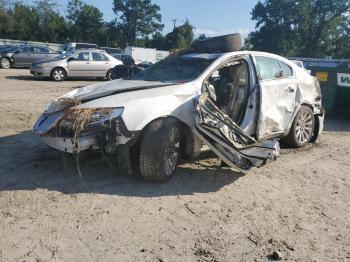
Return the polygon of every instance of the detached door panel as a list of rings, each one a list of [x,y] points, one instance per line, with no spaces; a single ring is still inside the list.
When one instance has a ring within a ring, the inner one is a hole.
[[[269,140],[260,143],[246,133],[233,121],[229,117],[222,109],[218,108],[213,100],[208,94],[204,94],[199,99],[196,108],[197,112],[195,134],[206,144],[228,165],[238,171],[246,171],[255,166],[258,167],[264,165],[266,161],[276,159],[279,154],[279,144],[277,140]]]

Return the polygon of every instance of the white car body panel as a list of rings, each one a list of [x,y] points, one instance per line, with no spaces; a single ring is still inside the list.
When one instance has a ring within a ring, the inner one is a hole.
[[[240,125],[241,130],[249,135],[256,131],[255,138],[257,143],[269,145],[269,159],[273,159],[278,156],[279,147],[277,140],[263,141],[272,138],[280,137],[287,134],[300,107],[306,105],[312,108],[315,115],[321,114],[321,102],[315,103],[316,97],[321,96],[317,80],[302,69],[287,59],[276,55],[260,52],[243,51],[223,54],[189,54],[193,57],[213,57],[218,58],[196,79],[187,83],[170,83],[127,80],[116,80],[105,83],[100,83],[74,90],[62,97],[76,99],[83,102],[74,109],[124,108],[121,118],[129,132],[140,132],[150,123],[158,118],[170,116],[175,117],[185,124],[196,134],[196,116],[195,103],[202,94],[203,83],[212,72],[229,59],[247,57],[263,56],[279,60],[292,68],[293,72],[291,79],[281,79],[281,84],[276,84],[272,87],[268,87],[265,82],[256,80],[256,72],[252,69],[250,77],[255,79],[250,83],[254,85],[251,97],[249,97],[248,104],[256,104],[255,108],[248,107]],[[260,150],[242,149],[250,155],[263,155],[267,153]],[[54,102],[49,108],[46,114],[54,113],[56,108]],[[34,132],[45,133],[39,128],[41,119],[34,128]],[[284,98],[290,87],[294,90],[289,99]],[[90,141],[91,137],[83,142],[86,148],[86,141]],[[278,98],[273,102],[270,98]],[[54,148],[58,149],[62,147],[58,145]],[[51,147],[54,142],[50,140]],[[258,162],[257,166],[262,165]]]

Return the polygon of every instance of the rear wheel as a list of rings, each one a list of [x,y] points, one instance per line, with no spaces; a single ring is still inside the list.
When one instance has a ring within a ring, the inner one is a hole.
[[[7,69],[11,68],[11,63],[10,59],[5,57],[6,58],[2,58],[0,63],[2,68]]]
[[[314,115],[312,109],[306,106],[302,106],[298,113],[297,114],[292,125],[290,132],[286,138],[282,141],[289,145],[296,148],[301,148],[308,144],[313,136],[315,121]]]
[[[146,129],[144,133],[140,148],[140,171],[144,179],[151,182],[165,182],[172,178],[180,155],[181,133],[181,127],[177,119],[171,118],[164,118],[151,123]]]
[[[63,81],[67,78],[67,74],[65,70],[62,68],[54,68],[51,72],[51,80],[59,82],[57,81]]]
[[[113,80],[113,69],[112,69],[108,70],[108,71],[106,75],[106,79],[110,81],[111,80]]]

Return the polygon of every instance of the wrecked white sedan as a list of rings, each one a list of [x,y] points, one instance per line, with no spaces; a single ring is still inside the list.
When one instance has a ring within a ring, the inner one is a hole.
[[[246,171],[254,167],[261,167],[270,160],[275,160],[279,155],[279,139],[292,147],[302,147],[311,142],[315,142],[322,130],[324,115],[321,103],[321,93],[318,81],[304,70],[283,57],[266,53],[245,51],[209,54],[192,51],[186,51],[173,55],[136,75],[130,80],[119,80],[96,84],[75,90],[69,93],[50,104],[34,126],[34,132],[41,135],[48,145],[58,150],[73,154],[86,150],[94,150],[109,154],[115,154],[116,161],[130,172],[140,172],[146,180],[154,182],[166,181],[173,176],[179,157],[193,158],[199,154],[203,145],[207,145],[227,165],[238,171]]]

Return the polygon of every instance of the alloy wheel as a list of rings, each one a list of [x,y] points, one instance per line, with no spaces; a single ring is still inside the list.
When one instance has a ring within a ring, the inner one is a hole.
[[[5,69],[9,69],[11,66],[11,64],[9,60],[10,59],[4,58],[1,60],[1,67]]]
[[[296,124],[295,132],[295,136],[298,142],[302,144],[303,144],[307,143],[311,138],[313,133],[312,127],[313,129],[313,114],[309,111],[304,111],[298,118]]]
[[[53,74],[53,76],[54,80],[58,81],[62,81],[64,78],[64,74],[63,70],[55,70]]]
[[[108,71],[106,76],[107,80],[113,80],[113,72],[114,71],[110,70]]]
[[[174,127],[170,136],[169,141],[165,149],[164,160],[164,171],[167,176],[171,176],[173,173],[176,167],[178,161],[180,150],[180,129],[176,127]]]

